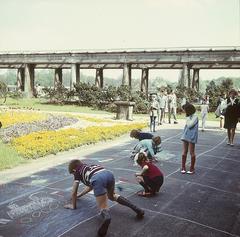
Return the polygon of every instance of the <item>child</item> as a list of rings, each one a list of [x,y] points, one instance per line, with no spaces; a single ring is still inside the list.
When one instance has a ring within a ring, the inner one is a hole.
[[[138,139],[140,141],[146,139],[152,139],[153,137],[154,136],[150,133],[141,132],[140,130],[133,129],[130,133],[130,137],[133,138]]]
[[[155,132],[156,122],[157,115],[158,111],[159,105],[157,101],[155,96],[152,95],[151,100],[149,105],[150,109],[149,107],[150,123],[150,130],[151,132]]]
[[[133,204],[128,200],[122,196],[116,194],[114,189],[115,187],[115,180],[112,172],[105,169],[99,165],[88,165],[83,163],[79,160],[73,160],[69,163],[68,170],[69,168],[69,173],[74,175],[74,180],[72,194],[72,203],[64,206],[65,208],[70,209],[77,209],[77,198],[82,196],[93,190],[96,201],[99,208],[102,219],[102,223],[98,231],[98,236],[105,236],[107,232],[109,225],[111,221],[111,218],[107,202],[109,198],[111,201],[115,201],[122,205],[126,206],[130,208],[136,212],[138,218],[143,218],[144,214],[144,211]],[[80,181],[87,187],[84,190],[78,194],[77,193]]]
[[[201,111],[202,125],[202,131],[206,130],[205,129],[205,126],[207,117],[209,110],[209,105],[207,104],[205,99],[203,99],[201,107]]]
[[[161,150],[161,140],[160,136],[156,136],[151,139],[145,139],[139,142],[135,148],[132,155],[133,159],[136,154],[137,153],[142,151],[146,152],[148,158],[152,161],[152,160],[157,161],[156,154],[158,152]]]
[[[194,106],[191,104],[187,103],[184,107],[184,108],[186,115],[186,124],[184,128],[183,134],[181,138],[183,142],[182,162],[182,166],[181,173],[184,174],[186,173],[186,160],[187,158],[188,149],[190,150],[191,160],[191,164],[190,169],[187,173],[188,174],[193,174],[195,170],[195,162],[196,158],[195,151],[195,144],[197,143],[198,135],[198,118],[196,114],[195,115],[196,110]]]
[[[144,197],[148,196],[152,196],[156,194],[156,192],[159,192],[161,186],[162,186],[164,178],[162,173],[158,167],[153,164],[149,162],[145,153],[141,152],[136,155],[135,162],[136,160],[137,164],[141,166],[142,170],[140,173],[136,173],[135,175],[140,185],[144,188],[144,192],[138,192],[138,195]]]

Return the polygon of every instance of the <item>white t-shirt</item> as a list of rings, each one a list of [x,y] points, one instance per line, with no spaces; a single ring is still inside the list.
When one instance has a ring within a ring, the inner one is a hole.
[[[208,104],[202,104],[201,107],[201,114],[207,114],[209,109],[209,108]]]

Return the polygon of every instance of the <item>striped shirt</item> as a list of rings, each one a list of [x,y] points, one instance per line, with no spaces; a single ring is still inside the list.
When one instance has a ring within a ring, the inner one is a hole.
[[[76,182],[80,182],[80,181],[87,186],[90,186],[90,180],[93,175],[102,170],[104,170],[104,168],[102,166],[98,165],[91,165],[83,164],[79,166],[74,174],[74,181]]]

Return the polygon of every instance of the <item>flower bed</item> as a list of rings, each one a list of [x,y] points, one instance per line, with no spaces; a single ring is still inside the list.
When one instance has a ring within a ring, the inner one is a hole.
[[[133,124],[127,124],[117,125],[106,127],[88,127],[84,129],[77,129],[71,128],[62,130],[54,131],[43,131],[31,133],[27,135],[13,139],[11,143],[18,153],[26,158],[36,158],[44,156],[50,154],[57,154],[55,153],[78,147],[82,145],[87,144],[95,143],[99,141],[110,139],[121,135],[133,129],[142,129],[147,125],[144,123],[135,123]]]
[[[25,135],[35,132],[41,131],[44,130],[56,130],[65,126],[68,126],[78,122],[79,120],[76,118],[61,116],[59,115],[57,116],[49,114],[47,119],[45,120],[29,122],[30,123],[18,123],[10,126],[6,128],[0,130],[0,136],[2,140],[6,143],[11,141],[11,139]]]
[[[0,121],[2,122],[3,128],[8,127],[14,124],[31,122],[36,121],[43,120],[47,118],[47,114],[32,112],[13,111],[12,111],[10,111],[6,112],[0,113]]]

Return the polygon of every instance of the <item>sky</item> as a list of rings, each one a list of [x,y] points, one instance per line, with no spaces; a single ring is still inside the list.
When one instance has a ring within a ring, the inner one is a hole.
[[[226,46],[240,46],[240,0],[100,0],[0,0],[0,51],[26,51],[31,50],[35,51],[54,50],[117,49],[128,49],[130,48],[139,49],[173,47],[190,47],[203,46],[207,47]],[[204,79],[208,79],[215,78],[219,76],[240,76],[240,70],[203,70],[200,75]],[[178,70],[160,70],[150,72],[153,77],[158,76],[168,78],[171,80],[177,80],[179,72]],[[118,77],[123,72],[114,70],[110,70],[105,72],[107,76]],[[94,72],[86,71],[87,75]]]

